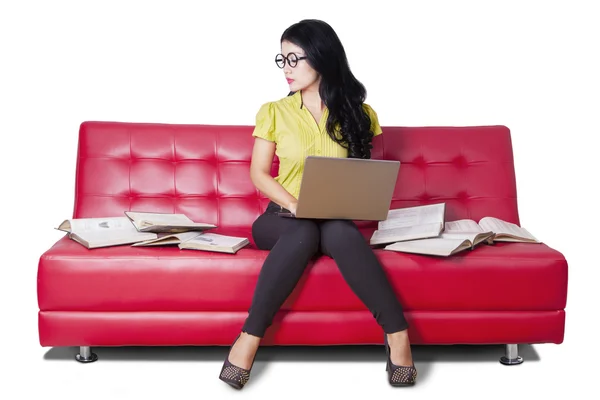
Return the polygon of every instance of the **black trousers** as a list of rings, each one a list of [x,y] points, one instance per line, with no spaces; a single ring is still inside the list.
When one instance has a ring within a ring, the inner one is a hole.
[[[371,312],[385,333],[392,333],[406,329],[408,324],[404,317],[403,310],[379,262],[370,246],[353,222],[348,220],[304,219],[285,218],[274,214],[282,208],[272,201],[263,214],[256,219],[252,227],[253,238],[258,248],[270,251],[260,271],[250,309],[242,331],[262,338],[267,328],[271,325],[274,316],[297,284],[311,258],[317,254],[324,254],[334,259],[343,277],[353,291]]]

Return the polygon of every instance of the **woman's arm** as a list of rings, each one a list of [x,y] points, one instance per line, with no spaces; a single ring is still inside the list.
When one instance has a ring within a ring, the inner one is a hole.
[[[278,182],[272,177],[270,173],[275,153],[276,143],[260,138],[255,138],[252,154],[250,169],[250,177],[255,187],[271,200],[277,204],[287,209],[295,214],[297,205],[297,200]]]

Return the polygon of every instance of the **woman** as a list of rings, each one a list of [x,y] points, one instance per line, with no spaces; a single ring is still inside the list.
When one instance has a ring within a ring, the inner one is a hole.
[[[260,341],[275,314],[295,287],[310,259],[318,252],[333,257],[348,285],[370,310],[384,331],[384,340],[386,344],[388,379],[393,386],[413,384],[417,374],[414,368],[403,310],[370,246],[352,221],[283,218],[277,215],[277,211],[285,210],[295,213],[304,160],[309,155],[336,157],[370,158],[372,136],[382,134],[375,111],[364,102],[366,92],[364,86],[354,77],[349,68],[344,49],[335,32],[327,23],[317,20],[303,20],[287,28],[281,38],[281,53],[276,56],[276,63],[283,70],[291,91],[288,96],[276,101],[263,104],[257,113],[250,173],[253,184],[271,200],[266,210],[253,224],[252,235],[258,248],[270,250],[259,275],[251,307],[243,328],[233,344],[221,371],[220,379],[239,389],[247,383]],[[269,174],[275,153],[280,159],[279,175],[275,178]]]

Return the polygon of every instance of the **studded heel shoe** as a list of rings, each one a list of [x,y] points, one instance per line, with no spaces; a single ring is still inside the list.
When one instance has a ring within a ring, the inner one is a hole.
[[[384,336],[384,341],[386,349],[387,357],[386,370],[388,374],[388,380],[391,386],[405,386],[414,385],[416,380],[417,375],[417,371],[413,364],[412,366],[397,366],[391,362],[391,350],[389,346],[386,333]]]
[[[248,381],[250,377],[250,372],[254,363],[256,356],[256,352],[250,368],[251,369],[244,369],[240,367],[234,365],[229,362],[229,354],[224,362],[219,378],[221,380],[225,382],[231,386],[237,389],[242,389]],[[236,337],[230,349],[230,350],[240,337],[241,333]]]

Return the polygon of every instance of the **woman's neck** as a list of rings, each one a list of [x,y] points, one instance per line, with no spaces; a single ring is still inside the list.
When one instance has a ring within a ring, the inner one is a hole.
[[[301,90],[302,99],[303,103],[310,108],[315,108],[322,109],[324,106],[318,90],[318,85],[312,85],[308,87]]]

